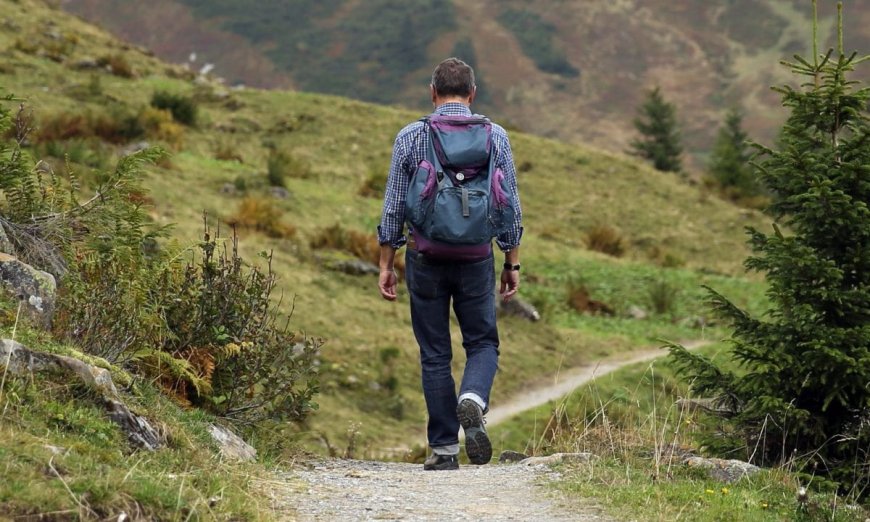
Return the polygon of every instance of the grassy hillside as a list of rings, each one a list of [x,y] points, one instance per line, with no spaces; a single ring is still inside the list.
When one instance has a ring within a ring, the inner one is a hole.
[[[777,98],[766,87],[788,79],[777,61],[805,51],[811,17],[809,2],[794,0],[738,0],[720,3],[700,0],[630,0],[616,3],[541,1],[530,4],[520,1],[438,2],[404,2],[393,0],[354,2],[349,0],[264,2],[183,0],[158,0],[147,5],[116,0],[69,0],[65,7],[173,60],[186,61],[190,52],[198,52],[197,69],[204,61],[216,63],[218,72],[232,82],[261,86],[294,85],[301,89],[424,109],[423,89],[434,62],[455,53],[475,64],[487,96],[481,110],[503,117],[530,132],[617,151],[625,150],[632,131],[631,120],[646,88],[660,84],[666,97],[677,102],[690,151],[700,153],[709,150],[726,108],[742,107],[751,137],[770,143],[782,118]],[[857,49],[868,48],[870,15],[861,0],[845,1],[847,46]],[[835,2],[820,2],[822,47],[834,44]],[[224,42],[234,41],[229,50]]]
[[[148,172],[144,182],[150,193],[143,199],[158,224],[173,224],[174,241],[183,246],[200,238],[204,210],[212,223],[238,223],[243,258],[256,260],[258,252],[271,251],[292,328],[323,337],[321,411],[299,430],[300,439],[324,452],[326,439],[336,452],[348,444],[347,433],[351,431],[358,454],[393,455],[391,448],[423,443],[424,410],[419,389],[419,371],[404,291],[396,305],[378,297],[374,276],[352,276],[330,269],[337,263],[376,250],[374,234],[381,206],[376,187],[384,175],[396,130],[421,114],[323,95],[248,89],[231,90],[169,65],[37,0],[2,1],[6,20],[0,28],[0,83],[6,91],[24,96],[38,123],[31,152],[65,173],[64,157],[82,184],[98,184],[96,172],[115,161],[129,140],[120,133],[138,125],[151,144],[163,144],[173,152],[171,158]],[[709,283],[755,311],[764,307],[763,284],[742,277],[745,225],[763,226],[766,220],[756,212],[740,210],[670,175],[662,174],[623,156],[514,132],[513,141],[526,220],[521,294],[542,309],[544,320],[535,324],[509,317],[501,321],[503,359],[494,394],[502,399],[557,372],[558,368],[655,343],[657,338],[695,338],[720,334],[709,321],[699,285]],[[199,107],[196,125],[188,127],[148,107],[155,92],[165,92],[191,100]],[[581,314],[568,303],[584,290],[613,309],[614,317]],[[620,241],[625,254],[619,258],[586,249],[587,235]],[[284,177],[287,197],[269,187],[270,157],[273,177]],[[632,305],[650,311],[645,321],[627,317]],[[107,127],[113,129],[109,139],[93,137]]]

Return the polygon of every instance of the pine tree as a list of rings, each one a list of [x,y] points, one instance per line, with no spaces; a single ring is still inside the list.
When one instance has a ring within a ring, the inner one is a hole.
[[[723,127],[719,130],[714,148],[711,155],[709,170],[711,176],[727,196],[733,199],[757,195],[760,190],[754,179],[752,171],[749,164],[750,156],[747,140],[748,136],[742,127],[743,116],[739,110],[735,108],[728,111]]]
[[[782,463],[795,457],[819,474],[827,474],[849,490],[865,496],[870,482],[870,248],[870,124],[866,108],[870,92],[847,80],[847,74],[863,60],[843,53],[841,28],[839,52],[821,55],[814,49],[811,61],[795,55],[795,63],[783,62],[795,73],[810,79],[798,88],[776,88],[790,112],[778,151],[761,147],[763,159],[757,166],[762,185],[778,195],[770,210],[776,221],[770,234],[750,229],[749,243],[753,251],[745,266],[766,275],[771,309],[762,317],[754,317],[711,289],[713,307],[732,327],[733,359],[743,366],[739,373],[724,371],[706,358],[674,345],[668,346],[679,370],[692,379],[697,392],[715,395],[736,414],[722,421],[714,435],[720,447],[743,448],[746,457],[765,464]]]
[[[682,168],[681,160],[682,149],[681,138],[676,119],[676,107],[664,99],[658,86],[647,92],[647,97],[639,110],[639,115],[634,121],[635,127],[642,137],[631,142],[633,153],[652,162],[655,168],[662,171],[681,172]]]

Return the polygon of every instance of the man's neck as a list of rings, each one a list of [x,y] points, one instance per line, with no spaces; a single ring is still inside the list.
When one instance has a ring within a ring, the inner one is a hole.
[[[467,97],[466,98],[456,97],[448,97],[444,98],[438,97],[433,102],[436,108],[441,106],[447,103],[458,103],[463,105],[470,108],[470,103]]]

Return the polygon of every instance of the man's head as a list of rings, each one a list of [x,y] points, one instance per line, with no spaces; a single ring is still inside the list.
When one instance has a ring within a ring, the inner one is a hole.
[[[432,76],[430,87],[433,104],[438,105],[450,101],[456,101],[470,105],[474,98],[476,91],[474,72],[470,66],[458,58],[448,58],[436,66]]]

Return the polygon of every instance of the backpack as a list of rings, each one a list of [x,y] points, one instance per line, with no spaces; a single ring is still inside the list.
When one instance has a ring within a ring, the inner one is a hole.
[[[434,114],[422,119],[429,134],[429,146],[424,160],[420,162],[410,179],[406,201],[405,218],[412,228],[418,251],[429,256],[443,259],[464,260],[482,259],[489,255],[493,238],[508,230],[514,222],[516,199],[501,170],[495,167],[495,157],[492,139],[492,122],[483,116],[451,116]]]

